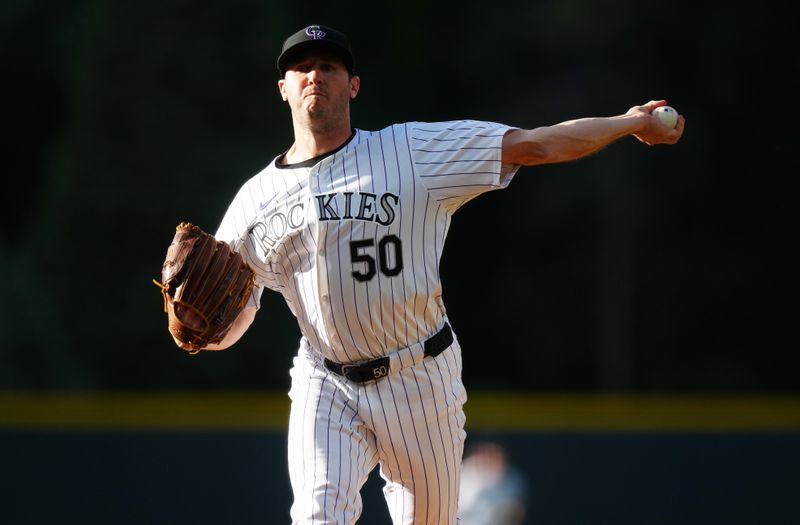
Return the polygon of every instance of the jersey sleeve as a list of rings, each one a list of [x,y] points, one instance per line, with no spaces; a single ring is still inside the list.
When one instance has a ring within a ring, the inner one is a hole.
[[[410,123],[409,142],[416,175],[436,200],[454,210],[473,198],[486,192],[507,187],[518,169],[519,165],[504,165],[501,160],[503,135],[512,127],[492,122],[466,120],[438,123]]]
[[[215,238],[227,242],[236,251],[240,250],[242,243],[246,240],[248,227],[255,212],[255,204],[254,199],[247,197],[252,192],[248,190],[252,184],[252,180],[245,183],[240,189],[228,207],[219,225],[215,234]]]
[[[248,228],[257,208],[251,196],[250,186],[255,178],[243,185],[229,206],[214,236],[218,240],[224,241],[230,245],[233,250],[242,254],[243,258],[253,266],[252,262],[248,261],[249,255],[246,243],[248,236]],[[259,281],[258,272],[256,272],[256,282],[246,306],[260,308],[260,300],[264,287]]]

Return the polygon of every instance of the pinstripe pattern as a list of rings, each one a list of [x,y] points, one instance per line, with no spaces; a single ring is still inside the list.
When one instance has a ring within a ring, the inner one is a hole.
[[[380,462],[382,477],[387,481],[384,491],[394,524],[443,524],[455,522],[460,467],[465,437],[463,405],[467,397],[461,379],[460,347],[457,342],[437,357],[376,382],[358,385],[328,373],[305,339],[291,371],[292,381],[289,432],[289,471],[295,498],[291,513],[292,523],[353,524],[362,510],[360,490],[372,469]]]
[[[464,434],[462,405],[466,398],[461,381],[460,349],[457,341],[436,358],[413,362],[409,348],[421,349],[421,343],[441,328],[446,318],[438,266],[454,211],[479,194],[507,186],[516,170],[500,163],[502,137],[508,127],[488,122],[460,121],[454,122],[397,124],[376,132],[357,130],[349,142],[323,158],[292,166],[276,166],[275,161],[243,185],[231,204],[216,234],[233,245],[255,269],[259,288],[250,303],[257,306],[263,287],[281,292],[304,334],[292,371],[289,453],[290,476],[295,496],[292,514],[293,523],[353,523],[361,513],[360,488],[377,463],[386,482],[385,494],[394,523],[454,523]],[[393,374],[376,382],[359,385],[333,374],[322,366],[322,358],[348,363],[391,354]]]

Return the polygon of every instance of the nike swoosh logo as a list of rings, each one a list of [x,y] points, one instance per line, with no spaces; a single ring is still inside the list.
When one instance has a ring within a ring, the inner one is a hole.
[[[302,184],[298,183],[285,193],[287,197],[292,197],[299,192],[302,188]],[[279,197],[279,195],[276,195],[268,200],[259,204],[259,210],[262,211],[266,209],[275,199]]]
[[[259,210],[263,211],[264,210],[274,201],[277,196],[275,196],[270,199],[264,202],[260,203],[259,208]]]

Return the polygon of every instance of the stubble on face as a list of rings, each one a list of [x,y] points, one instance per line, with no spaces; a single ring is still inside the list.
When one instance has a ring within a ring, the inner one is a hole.
[[[295,125],[315,133],[322,133],[339,128],[343,122],[349,123],[349,105],[352,87],[352,77],[347,73],[339,59],[328,54],[320,57],[308,57],[297,61],[288,71],[293,78],[284,80],[285,98],[289,103]],[[305,75],[314,75],[312,80]]]
[[[293,110],[294,118],[306,128],[317,133],[322,133],[336,129],[343,119],[347,117],[349,109],[349,94],[345,92],[333,93],[327,89],[322,89],[319,95],[310,94],[304,95],[297,107]]]

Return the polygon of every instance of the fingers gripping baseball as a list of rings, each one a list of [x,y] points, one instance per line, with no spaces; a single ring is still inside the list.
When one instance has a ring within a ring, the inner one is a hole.
[[[626,113],[640,118],[640,130],[633,134],[638,140],[648,145],[665,144],[675,144],[682,136],[685,124],[685,118],[667,104],[667,100],[653,100],[641,106],[635,106]]]

